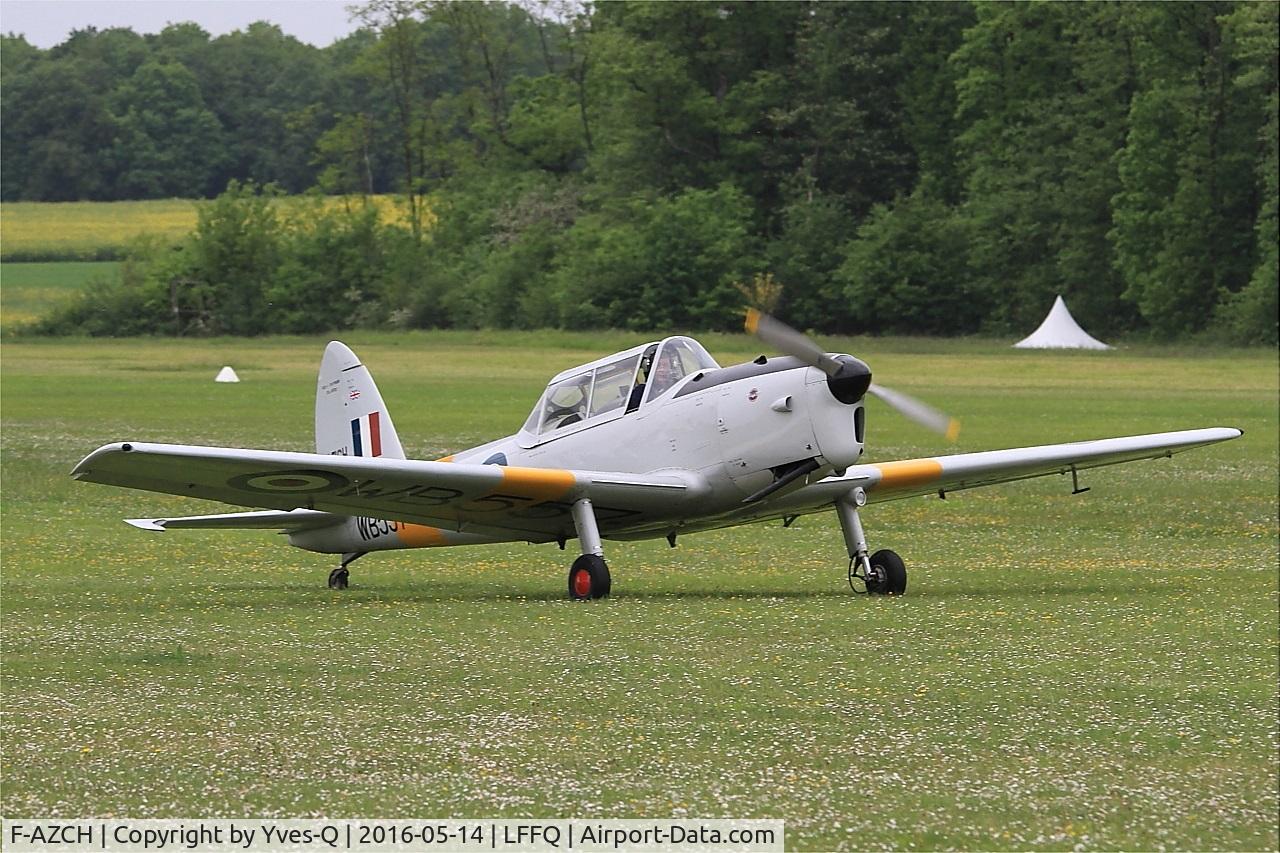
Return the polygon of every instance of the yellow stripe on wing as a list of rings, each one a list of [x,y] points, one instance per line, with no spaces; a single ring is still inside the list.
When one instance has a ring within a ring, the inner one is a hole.
[[[881,472],[881,478],[875,487],[892,488],[915,486],[928,483],[939,478],[943,472],[941,463],[933,459],[920,459],[884,463],[873,465]]]
[[[495,466],[500,468],[502,475],[501,493],[544,501],[557,500],[566,496],[575,485],[576,479],[573,472],[566,470]]]

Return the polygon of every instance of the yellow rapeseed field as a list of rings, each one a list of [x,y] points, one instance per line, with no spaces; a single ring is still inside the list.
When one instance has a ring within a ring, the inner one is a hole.
[[[0,205],[0,256],[10,259],[93,259],[118,254],[134,240],[143,235],[176,240],[193,230],[201,201],[186,199],[107,202],[16,202]],[[406,205],[397,197],[385,195],[372,197],[386,222],[404,221],[407,217]],[[324,202],[327,207],[361,203],[360,199],[329,197]],[[305,197],[291,197],[280,200],[283,205],[303,204]]]

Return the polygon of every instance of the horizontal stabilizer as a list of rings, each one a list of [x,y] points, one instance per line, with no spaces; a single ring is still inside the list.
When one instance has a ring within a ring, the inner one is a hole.
[[[343,515],[303,509],[288,511],[271,510],[168,518],[140,519],[124,519],[127,523],[144,530],[159,531],[170,529],[274,529],[292,532],[329,526],[341,523],[347,518]]]

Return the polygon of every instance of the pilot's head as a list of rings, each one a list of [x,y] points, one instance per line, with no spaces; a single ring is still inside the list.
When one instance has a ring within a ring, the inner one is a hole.
[[[659,393],[664,390],[680,378],[676,357],[672,351],[668,350],[661,354],[654,368],[651,380],[657,387]]]

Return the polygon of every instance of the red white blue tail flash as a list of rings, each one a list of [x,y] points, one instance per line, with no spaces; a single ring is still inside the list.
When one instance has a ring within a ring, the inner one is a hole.
[[[372,413],[350,421],[352,437],[353,455],[358,456],[364,456],[377,457],[382,455],[381,429],[379,412]]]

